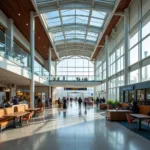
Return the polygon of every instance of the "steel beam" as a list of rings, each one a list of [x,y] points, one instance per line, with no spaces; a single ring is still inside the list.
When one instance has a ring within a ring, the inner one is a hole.
[[[79,9],[84,9],[88,10],[93,9],[95,10],[109,13],[112,12],[112,11],[114,4],[107,4],[103,2],[96,2],[94,6],[93,6],[89,3],[85,3],[81,2],[83,3],[77,2],[71,2],[73,1],[65,3],[60,3],[59,7],[58,9],[57,4],[56,2],[52,3],[53,2],[48,2],[44,4],[40,3],[42,4],[38,3],[39,12],[42,13],[40,14],[45,13],[55,11],[60,9],[61,10]]]

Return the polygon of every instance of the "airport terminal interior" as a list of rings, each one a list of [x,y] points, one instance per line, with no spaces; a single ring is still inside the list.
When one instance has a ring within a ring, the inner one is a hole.
[[[101,150],[149,150],[150,144],[150,0],[0,0],[0,150]]]

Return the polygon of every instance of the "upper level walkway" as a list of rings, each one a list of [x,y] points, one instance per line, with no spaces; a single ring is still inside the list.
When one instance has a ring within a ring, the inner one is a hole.
[[[56,87],[61,86],[65,87],[67,86],[71,86],[82,87],[80,86],[85,87],[93,87],[99,85],[101,82],[97,76],[89,76],[81,75],[79,76],[76,75],[72,76],[59,76],[55,77],[51,76],[50,79],[50,86],[58,86]]]

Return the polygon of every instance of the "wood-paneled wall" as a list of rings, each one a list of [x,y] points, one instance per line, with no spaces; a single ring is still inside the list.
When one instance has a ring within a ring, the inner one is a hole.
[[[139,112],[140,114],[144,114],[147,115],[150,110],[150,105],[138,105],[139,107]],[[122,103],[121,105],[124,109],[128,104],[127,103]]]

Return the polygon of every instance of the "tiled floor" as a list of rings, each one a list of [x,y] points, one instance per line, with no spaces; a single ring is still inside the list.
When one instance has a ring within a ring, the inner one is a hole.
[[[10,130],[6,130],[0,134],[0,150],[150,150],[150,142],[142,137],[130,131],[121,125],[116,122],[112,122],[106,121],[104,116],[104,112],[98,110],[94,107],[90,107],[86,110],[83,108],[80,110],[77,103],[73,102],[73,105],[69,104],[67,110],[65,111],[61,109],[55,108],[45,110],[45,115],[38,118],[36,118],[32,121],[31,125],[20,128]]]

